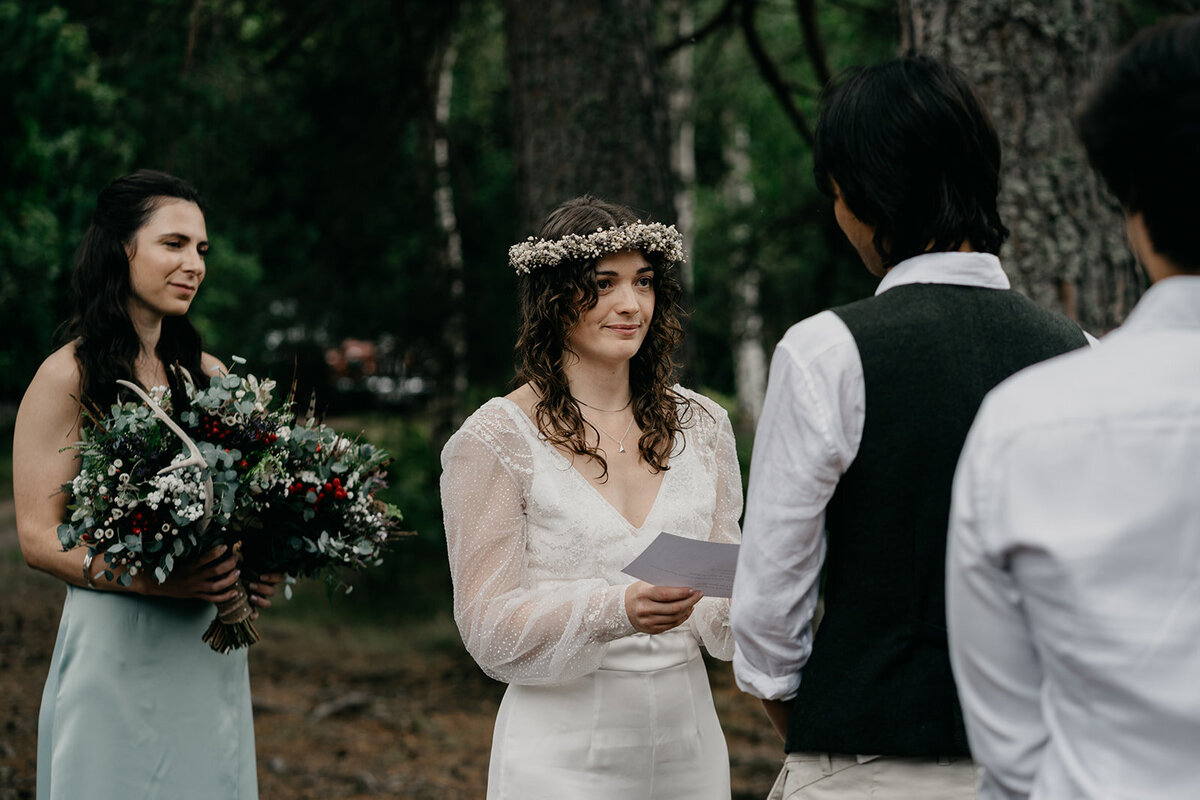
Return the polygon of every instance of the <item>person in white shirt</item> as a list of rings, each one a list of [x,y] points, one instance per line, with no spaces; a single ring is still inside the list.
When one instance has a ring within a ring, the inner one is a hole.
[[[827,93],[816,137],[815,172],[819,186],[833,199],[837,221],[869,270],[882,279],[874,297],[814,315],[791,328],[776,349],[753,454],[743,538],[731,607],[735,674],[740,688],[761,698],[788,754],[771,798],[974,798],[976,782],[947,655],[944,603],[945,538],[952,473],[965,435],[985,392],[1018,369],[1086,344],[1079,326],[1012,291],[996,255],[1007,234],[996,209],[1001,151],[993,124],[964,75],[928,57],[898,59],[857,71]],[[812,628],[821,586],[825,612],[814,639]]]
[[[1200,15],[1167,22],[1138,36],[1102,80],[1080,117],[1079,131],[1092,164],[1124,206],[1128,242],[1152,283],[1123,326],[1089,351],[1070,354],[1024,371],[988,394],[968,439],[955,477],[947,568],[947,601],[952,659],[973,752],[982,769],[982,798],[1192,800],[1200,795],[1200,239],[1195,235],[1200,216]]]

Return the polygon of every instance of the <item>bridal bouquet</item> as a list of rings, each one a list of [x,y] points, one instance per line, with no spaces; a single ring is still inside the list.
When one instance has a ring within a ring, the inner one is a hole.
[[[175,414],[164,395],[151,396],[133,383],[119,381],[142,400],[114,404],[108,414],[90,412],[87,440],[75,444],[81,459],[80,473],[62,489],[71,495],[69,518],[57,530],[64,549],[86,545],[91,555],[102,553],[107,566],[100,575],[126,586],[142,570],[164,583],[178,564],[221,543],[240,543],[244,575],[283,572],[296,576],[321,575],[336,585],[338,568],[379,564],[385,543],[399,530],[400,510],[374,497],[385,484],[388,453],[367,443],[348,439],[311,420],[298,425],[289,402],[275,403],[273,381],[230,373],[212,377],[209,386],[200,390],[186,381],[186,405]],[[203,636],[213,649],[223,653],[259,640],[244,584],[236,583],[237,596],[218,605],[217,617]]]
[[[188,377],[184,408],[174,416],[167,396],[160,392],[148,393],[129,381],[118,381],[141,399],[114,404],[108,414],[90,411],[87,440],[75,444],[81,459],[80,473],[62,489],[71,495],[69,519],[57,529],[64,549],[87,545],[91,555],[102,554],[107,567],[97,575],[129,587],[137,572],[145,570],[161,585],[179,563],[229,539],[229,524],[244,476],[278,438],[277,429],[291,419],[285,412],[270,410],[273,382],[230,374],[212,377],[208,388],[196,389]],[[237,597],[218,606],[218,614],[247,641],[257,640],[244,587],[237,583]]]

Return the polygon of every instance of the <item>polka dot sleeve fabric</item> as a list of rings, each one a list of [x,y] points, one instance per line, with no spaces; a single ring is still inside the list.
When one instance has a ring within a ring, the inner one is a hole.
[[[742,482],[732,427],[727,414],[718,404],[706,397],[684,389],[680,391],[699,403],[709,413],[697,412],[695,430],[692,436],[698,449],[702,451],[701,460],[708,463],[715,476],[711,479],[715,485],[716,504],[713,510],[708,538],[712,541],[738,543],[741,538],[739,521],[743,507]],[[734,644],[729,622],[729,598],[702,598],[689,621],[694,634],[712,656],[722,660],[732,660]]]
[[[527,499],[534,477],[534,462],[529,441],[521,436],[504,410],[490,403],[474,415],[448,442],[442,454],[441,493],[450,566],[454,588],[454,615],[467,650],[490,677],[507,683],[540,684],[564,682],[591,672],[600,664],[611,640],[634,633],[624,609],[624,587],[601,578],[534,579],[527,567]]]

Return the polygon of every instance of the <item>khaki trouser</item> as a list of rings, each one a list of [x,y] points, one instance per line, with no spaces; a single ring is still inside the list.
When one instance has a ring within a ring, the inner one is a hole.
[[[883,756],[854,756],[808,753],[790,753],[787,757],[767,800],[975,800],[977,796],[977,769],[970,758],[930,758]]]

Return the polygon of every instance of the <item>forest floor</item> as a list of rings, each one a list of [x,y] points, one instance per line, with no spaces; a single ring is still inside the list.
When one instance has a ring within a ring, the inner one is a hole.
[[[251,649],[250,664],[261,798],[268,800],[410,798],[414,800],[448,800],[483,797],[493,722],[504,687],[483,675],[463,649],[451,620],[443,617],[398,625],[351,619],[334,623],[289,608],[285,600],[259,618],[263,640]],[[24,566],[17,546],[10,499],[0,499],[0,800],[34,798],[37,719],[41,693],[53,647],[64,591],[59,582]],[[716,706],[729,744],[734,800],[766,797],[779,766],[783,750],[756,701],[735,688],[729,663],[708,662]]]

